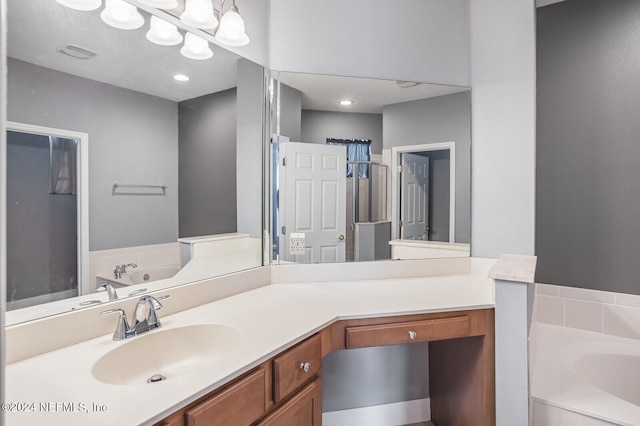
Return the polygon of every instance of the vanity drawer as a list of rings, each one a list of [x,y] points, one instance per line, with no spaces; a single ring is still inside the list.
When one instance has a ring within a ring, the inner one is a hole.
[[[265,369],[261,368],[235,383],[228,388],[213,396],[185,413],[186,426],[210,426],[249,425],[261,417],[266,411],[265,405],[266,399],[265,391],[266,377]]]
[[[317,334],[303,342],[288,350],[273,360],[274,402],[277,403],[284,399],[301,386],[317,375],[321,368],[322,357],[321,354],[321,336]]]
[[[424,342],[437,340],[450,339],[469,336],[471,331],[469,315],[416,321],[364,326],[354,326],[345,328],[346,338],[346,348],[349,349],[408,343]]]

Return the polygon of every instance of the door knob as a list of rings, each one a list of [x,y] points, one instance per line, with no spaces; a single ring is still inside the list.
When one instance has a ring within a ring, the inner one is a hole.
[[[342,234],[341,233],[338,237],[338,238],[340,241],[344,240],[344,235]]]

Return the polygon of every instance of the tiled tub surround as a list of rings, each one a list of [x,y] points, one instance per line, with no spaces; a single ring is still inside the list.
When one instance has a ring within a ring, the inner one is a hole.
[[[536,284],[536,321],[543,323],[636,339],[640,339],[640,296],[576,288],[542,284]]]
[[[6,413],[9,424],[20,424],[25,420],[36,423],[73,425],[78,424],[152,424],[178,408],[249,370],[275,353],[300,341],[337,320],[406,314],[489,308],[494,306],[493,281],[486,276],[492,260],[451,259],[446,261],[388,262],[390,269],[412,270],[417,273],[405,278],[368,279],[358,265],[354,268],[362,278],[358,281],[333,281],[330,277],[334,272],[348,280],[342,264],[314,276],[325,282],[284,284],[290,279],[295,281],[298,267],[290,274],[283,270],[271,275],[271,283],[248,291],[239,289],[242,285],[257,278],[271,268],[261,268],[220,278],[220,282],[229,281],[230,287],[239,290],[238,294],[208,303],[202,290],[210,291],[214,288],[210,284],[204,288],[197,283],[168,290],[171,295],[160,314],[164,330],[191,324],[209,323],[230,325],[243,335],[240,347],[231,354],[218,360],[204,371],[163,382],[160,386],[113,386],[99,382],[91,376],[91,364],[102,355],[123,343],[110,340],[115,320],[100,315],[100,306],[44,321],[33,322],[6,330],[10,364],[6,367],[7,399],[14,401],[72,401],[108,405],[109,411],[97,413]],[[77,329],[73,336],[58,336],[55,342],[35,342],[27,348],[36,337],[57,335],[52,330],[74,323]],[[121,301],[122,306],[129,313],[134,301]],[[428,266],[434,266],[446,276],[433,276],[434,269]],[[46,353],[41,349],[49,344],[48,350],[60,348]]]
[[[90,262],[89,268],[90,282],[98,284],[96,276],[112,276],[116,265],[134,263],[140,268],[152,268],[160,266],[180,266],[180,254],[178,242],[104,250],[91,251],[89,254]]]
[[[531,332],[530,356],[531,394],[533,426],[594,426],[615,424],[628,425],[640,425],[640,398],[637,391],[640,361],[640,296],[541,284],[537,284],[535,318]]]

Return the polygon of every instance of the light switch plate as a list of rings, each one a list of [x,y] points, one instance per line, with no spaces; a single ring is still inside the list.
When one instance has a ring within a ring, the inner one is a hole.
[[[291,233],[289,236],[289,253],[293,255],[299,255],[305,253],[305,233]]]

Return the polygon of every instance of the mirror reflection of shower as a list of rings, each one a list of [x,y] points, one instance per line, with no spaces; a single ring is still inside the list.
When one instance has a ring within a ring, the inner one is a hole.
[[[77,186],[77,140],[47,135],[13,131],[7,131],[7,301],[9,309],[23,307],[78,295],[78,245]]]

